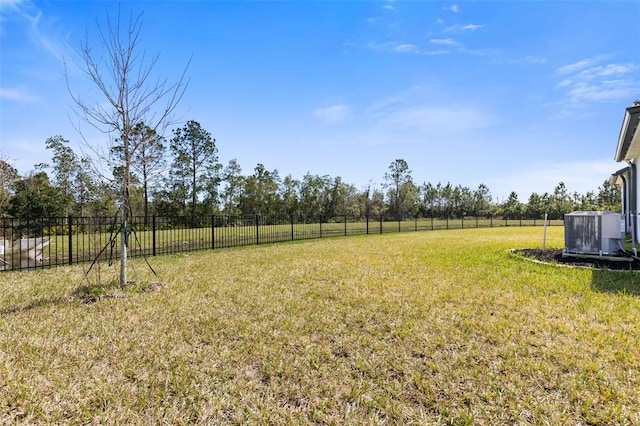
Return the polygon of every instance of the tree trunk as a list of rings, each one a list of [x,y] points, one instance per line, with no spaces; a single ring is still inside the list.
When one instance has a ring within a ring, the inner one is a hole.
[[[131,211],[130,195],[131,175],[130,176],[131,159],[129,143],[129,135],[125,132],[122,137],[124,150],[125,166],[123,181],[122,226],[121,230],[122,232],[121,237],[120,286],[124,288],[127,284],[127,256],[128,234],[128,221]],[[128,117],[125,116],[124,128],[129,129]]]
[[[121,231],[121,248],[120,271],[120,286],[123,287],[127,284],[127,238],[128,240],[127,233],[127,222],[125,221],[122,226]]]

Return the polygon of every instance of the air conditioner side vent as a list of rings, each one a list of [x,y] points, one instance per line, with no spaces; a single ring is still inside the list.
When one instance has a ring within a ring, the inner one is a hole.
[[[624,216],[620,214],[609,212],[598,212],[600,211],[586,212],[580,211],[565,215],[565,251],[569,253],[586,254],[612,255],[617,254],[620,250],[624,241]]]

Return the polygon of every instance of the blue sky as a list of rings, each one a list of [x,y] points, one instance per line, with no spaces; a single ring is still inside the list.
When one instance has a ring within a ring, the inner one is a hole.
[[[320,1],[314,2],[122,1],[122,16],[143,12],[142,44],[150,56],[160,54],[154,75],[175,82],[190,58],[188,89],[175,114],[182,120],[174,128],[189,120],[196,120],[215,137],[222,165],[236,158],[246,175],[259,163],[300,180],[305,173],[337,176],[361,189],[370,182],[379,187],[390,163],[399,158],[407,160],[416,183],[447,181],[474,189],[483,182],[499,202],[515,190],[524,203],[531,192],[550,192],[563,180],[570,192],[596,190],[610,174],[625,165],[612,161],[625,109],[640,97],[640,1],[459,1]],[[73,90],[88,101],[101,101],[75,66],[71,45],[79,46],[87,33],[99,49],[96,21],[104,22],[107,9],[113,16],[117,10],[116,2],[0,0],[0,156],[11,159],[23,174],[51,157],[44,144],[48,136],[63,135],[79,153],[81,138],[71,122],[78,122],[65,81],[65,61]],[[83,125],[84,137],[95,143],[107,142],[106,137]]]

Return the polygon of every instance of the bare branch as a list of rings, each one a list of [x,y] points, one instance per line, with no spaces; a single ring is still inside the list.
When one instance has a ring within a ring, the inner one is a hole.
[[[184,94],[188,83],[185,79],[190,60],[177,83],[170,85],[165,78],[153,80],[153,74],[159,55],[148,57],[144,48],[140,47],[142,21],[142,13],[134,17],[130,15],[127,27],[123,27],[119,8],[115,21],[107,11],[105,28],[96,22],[102,50],[97,55],[93,50],[87,33],[84,41],[79,47],[71,46],[76,56],[74,61],[88,80],[97,88],[103,101],[92,103],[84,99],[72,90],[65,63],[65,75],[68,90],[75,104],[78,117],[109,137],[109,147],[105,149],[88,143],[94,153],[102,152],[108,155],[98,155],[94,163],[108,164],[121,181],[121,209],[123,225],[123,250],[121,264],[121,285],[126,283],[126,220],[132,213],[130,193],[132,185],[132,168],[141,157],[138,151],[144,151],[146,143],[151,143],[153,138],[145,138],[136,133],[144,125],[160,135],[172,121],[171,115]]]
[[[191,62],[190,58],[175,84],[169,84],[167,79],[153,79],[153,72],[159,60],[159,54],[151,57],[140,46],[142,23],[142,14],[130,17],[125,29],[119,8],[115,20],[108,12],[106,18],[106,27],[97,22],[99,44],[104,48],[98,53],[94,51],[87,32],[84,42],[78,47],[71,46],[76,56],[75,62],[85,78],[97,88],[102,98],[101,102],[92,103],[84,99],[72,89],[68,71],[65,63],[65,72],[67,87],[76,107],[74,111],[79,118],[101,132],[110,135],[111,143],[117,142],[126,145],[131,138],[130,133],[137,124],[143,123],[161,135],[171,125],[175,123],[172,115],[185,92],[189,82],[186,74]],[[104,151],[109,152],[111,148],[104,150],[92,145],[91,151],[96,154],[101,162],[105,162]],[[135,154],[136,146],[127,147],[123,160],[126,162]],[[79,124],[76,129],[82,134]]]

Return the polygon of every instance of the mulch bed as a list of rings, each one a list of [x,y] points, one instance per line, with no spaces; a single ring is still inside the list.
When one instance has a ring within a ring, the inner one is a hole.
[[[640,261],[634,260],[629,258],[621,257],[621,260],[613,260],[605,258],[570,256],[563,255],[564,249],[547,249],[544,251],[541,249],[517,249],[512,251],[526,258],[530,258],[541,262],[562,264],[570,266],[591,267],[591,268],[615,270],[640,270]]]

